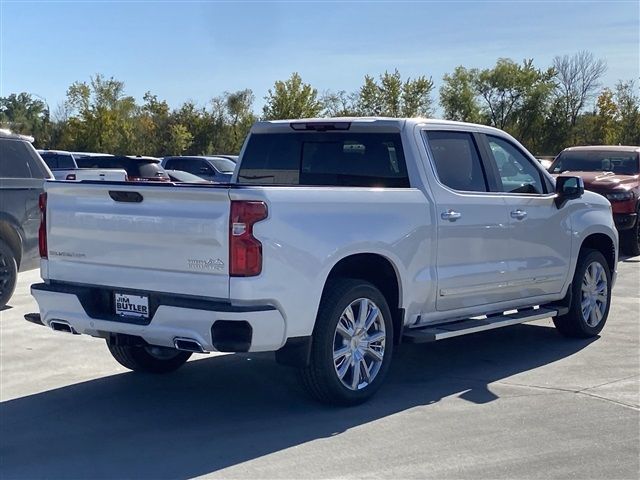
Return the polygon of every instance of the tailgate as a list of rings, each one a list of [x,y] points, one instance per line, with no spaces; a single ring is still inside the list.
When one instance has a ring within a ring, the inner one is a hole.
[[[162,185],[120,184],[99,184],[47,182],[47,222],[49,259],[47,269],[42,272],[48,279],[85,284],[110,286],[126,289],[163,292],[228,299],[228,228],[230,202],[228,188],[211,186],[201,187]]]

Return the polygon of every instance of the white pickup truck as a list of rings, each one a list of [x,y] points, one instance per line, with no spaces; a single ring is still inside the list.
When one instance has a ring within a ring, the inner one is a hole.
[[[354,405],[370,397],[382,384],[395,346],[401,342],[429,342],[550,317],[562,335],[577,337],[597,336],[607,320],[617,261],[618,239],[608,200],[585,190],[579,177],[552,178],[516,140],[500,130],[478,125],[426,119],[343,118],[257,122],[244,145],[232,183],[219,185],[106,182],[47,182],[41,205],[40,251],[43,283],[31,286],[40,311],[26,318],[60,331],[103,338],[117,361],[134,371],[169,372],[184,364],[192,353],[275,351],[278,362],[299,367],[308,390],[321,401]]]

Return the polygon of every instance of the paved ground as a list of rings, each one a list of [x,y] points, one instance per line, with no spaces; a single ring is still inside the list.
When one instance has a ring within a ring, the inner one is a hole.
[[[622,261],[612,311],[602,337],[591,341],[566,340],[559,337],[548,320],[429,345],[403,346],[396,357],[386,385],[370,403],[353,409],[333,409],[313,403],[303,393],[292,370],[277,366],[268,355],[213,355],[197,357],[175,374],[161,377],[130,374],[112,359],[101,341],[58,333],[22,321],[22,314],[36,310],[27,285],[38,280],[36,271],[24,274],[10,308],[0,313],[0,478],[185,478],[199,476],[242,478],[638,478],[640,442],[640,257]]]

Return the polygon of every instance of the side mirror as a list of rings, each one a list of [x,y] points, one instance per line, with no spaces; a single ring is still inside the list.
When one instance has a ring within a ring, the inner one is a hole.
[[[582,177],[572,176],[561,176],[556,178],[556,190],[555,188],[556,196],[555,203],[557,208],[561,208],[566,201],[579,198],[584,194],[584,183]]]

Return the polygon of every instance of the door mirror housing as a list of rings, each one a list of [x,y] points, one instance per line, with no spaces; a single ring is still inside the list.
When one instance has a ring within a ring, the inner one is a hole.
[[[556,195],[555,203],[557,208],[561,208],[566,201],[579,198],[584,194],[584,182],[581,177],[573,176],[561,176],[556,179],[556,187],[555,191]]]

